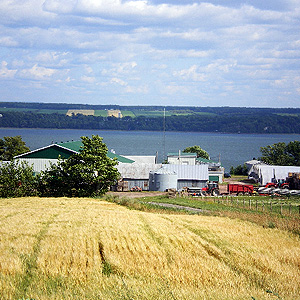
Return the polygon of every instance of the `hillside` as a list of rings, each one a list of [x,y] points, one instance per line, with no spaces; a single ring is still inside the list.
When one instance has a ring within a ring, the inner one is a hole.
[[[300,134],[300,108],[256,108],[234,107],[193,107],[136,106],[100,105],[68,104],[33,103],[11,102],[2,102],[0,105],[0,127],[23,128],[51,128],[113,130],[124,130],[128,131],[133,130],[161,131],[164,129],[168,131],[220,132],[229,133],[279,133]]]
[[[282,299],[299,299],[300,281],[300,242],[299,237],[277,229],[264,228],[254,224],[236,219],[209,216],[140,212],[95,199],[75,198],[22,198],[18,199],[1,199],[0,204],[0,285],[2,292],[2,299],[102,299],[214,299],[277,299],[274,295],[278,293]]]

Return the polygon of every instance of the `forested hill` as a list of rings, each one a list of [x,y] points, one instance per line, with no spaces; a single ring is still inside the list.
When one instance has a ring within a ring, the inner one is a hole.
[[[162,131],[165,123],[165,127],[166,131],[220,132],[233,133],[295,133],[300,134],[300,109],[288,108],[283,109],[275,108],[259,108],[211,107],[164,107],[160,106],[136,107],[110,105],[91,105],[28,103],[1,102],[0,105],[0,127],[27,128],[54,128],[122,130],[139,130]],[[112,109],[119,110],[122,115],[121,119],[112,116],[108,116],[108,111]],[[72,110],[89,110],[89,115],[85,115],[77,112],[68,116],[67,111]]]

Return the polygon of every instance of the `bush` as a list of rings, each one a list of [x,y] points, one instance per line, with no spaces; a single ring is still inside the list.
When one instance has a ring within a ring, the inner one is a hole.
[[[13,197],[17,197],[34,196],[37,194],[37,190],[38,178],[34,176],[33,172],[33,168],[29,166],[26,162],[13,161],[7,162],[2,164],[0,168],[0,197],[4,198]]]

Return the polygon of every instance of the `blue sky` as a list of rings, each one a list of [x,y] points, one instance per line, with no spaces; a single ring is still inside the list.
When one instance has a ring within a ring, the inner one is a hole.
[[[299,0],[245,1],[231,0],[191,1],[187,0],[143,1],[98,0],[0,0],[0,101],[13,101],[96,104],[142,105],[275,107],[300,107],[300,11]]]

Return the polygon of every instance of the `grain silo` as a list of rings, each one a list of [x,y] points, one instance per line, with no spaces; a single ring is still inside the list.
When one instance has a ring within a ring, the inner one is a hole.
[[[149,174],[149,190],[152,191],[161,191],[163,192],[168,190],[169,189],[176,189],[177,191],[177,186],[178,176],[176,172],[167,170],[164,166],[156,171],[151,171]]]

